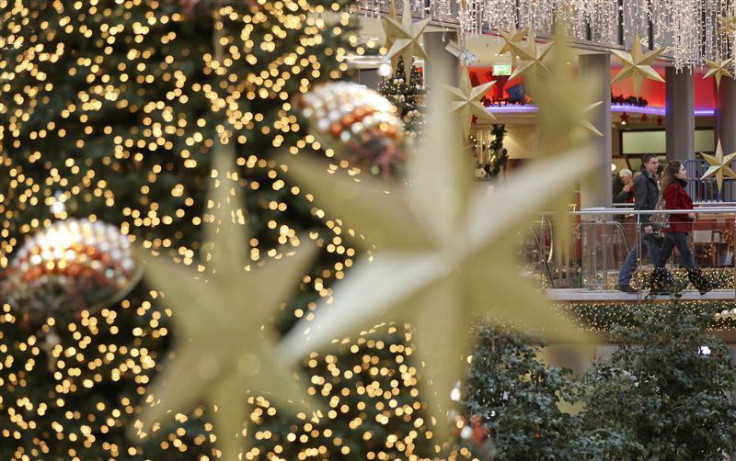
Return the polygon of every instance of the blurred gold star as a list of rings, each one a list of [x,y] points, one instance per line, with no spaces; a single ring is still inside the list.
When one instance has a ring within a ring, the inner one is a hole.
[[[603,102],[594,102],[594,96],[601,83],[590,79],[581,79],[575,72],[576,57],[563,34],[557,33],[550,57],[549,72],[542,76],[532,75],[525,81],[533,100],[540,107],[537,117],[537,131],[540,135],[538,140],[541,144],[537,150],[537,154],[552,155],[566,151],[584,144],[588,141],[591,134],[598,136],[603,135],[589,121],[592,111]]]
[[[500,55],[507,53],[510,53],[512,60],[512,65],[516,66],[517,56],[515,49],[512,44],[516,45],[516,44],[520,43],[527,34],[528,30],[526,28],[521,30],[508,32],[504,31],[500,31],[499,34],[505,43],[501,48],[498,53]]]
[[[584,336],[551,309],[540,290],[519,275],[515,260],[517,236],[539,212],[558,199],[559,194],[597,165],[596,155],[582,150],[552,159],[540,159],[488,194],[486,188],[473,183],[470,163],[463,153],[459,130],[447,110],[447,93],[432,92],[426,142],[409,164],[408,187],[392,186],[371,178],[355,179],[346,175],[335,174],[326,179],[325,167],[321,162],[300,157],[285,159],[289,175],[311,193],[326,211],[354,228],[376,247],[375,255],[359,259],[346,277],[333,286],[334,305],[325,300],[318,306],[311,321],[301,321],[283,339],[279,349],[287,363],[296,364],[311,352],[324,349],[347,336],[355,336],[381,322],[395,321],[411,323],[414,327],[418,354],[425,367],[420,382],[432,409],[443,415],[449,407],[450,393],[466,365],[461,358],[469,352],[472,341],[468,330],[476,314],[489,311],[499,318],[545,331],[548,336],[569,341],[579,341]],[[436,430],[443,436],[447,431],[442,416]]]
[[[386,55],[391,59],[392,67],[396,69],[399,56],[403,58],[405,73],[405,78],[407,82],[409,81],[413,56],[417,56],[427,62],[428,58],[422,46],[423,37],[423,33],[429,22],[429,19],[422,20],[415,24],[412,23],[412,19],[410,7],[410,2],[405,1],[401,24],[394,18],[384,18],[383,23],[387,42],[392,43]]]
[[[494,86],[496,82],[494,81],[474,87],[471,85],[468,67],[464,65],[461,71],[460,87],[445,86],[451,95],[450,111],[459,115],[463,134],[466,139],[470,134],[473,115],[480,119],[495,121],[496,119],[487,109],[482,103],[481,100],[486,94],[490,88]]]
[[[622,70],[612,79],[611,83],[632,78],[633,82],[635,95],[638,96],[643,79],[646,78],[664,83],[664,79],[655,71],[651,65],[667,48],[658,48],[643,54],[642,45],[638,32],[635,36],[631,53],[614,50],[610,51],[622,61],[623,66]]]
[[[519,58],[516,67],[510,77],[510,79],[523,75],[528,74],[536,76],[543,75],[541,74],[550,71],[544,61],[554,42],[551,42],[540,45],[536,43],[536,35],[534,30],[530,28],[527,38],[527,45],[523,46],[510,42],[506,42],[513,50],[512,55],[516,54]]]
[[[731,34],[736,30],[736,17],[723,16],[719,16],[718,19],[720,33]]]
[[[715,61],[707,60],[705,61],[709,69],[703,78],[707,78],[713,76],[716,82],[717,88],[720,86],[721,77],[725,77],[733,79],[734,77],[730,70],[731,67],[734,60],[733,58],[723,60],[718,56]]]
[[[555,36],[554,46],[551,53],[549,72],[544,75],[532,75],[525,82],[533,99],[538,105],[535,146],[534,150],[536,156],[553,157],[584,145],[589,142],[591,134],[598,136],[602,135],[589,120],[594,110],[601,105],[602,101],[595,102],[594,94],[600,94],[601,82],[590,78],[583,79],[575,70],[576,57],[565,34],[559,29]],[[574,191],[573,183],[568,188],[558,194],[557,201],[550,205],[550,210],[559,211],[553,217],[555,233],[558,242],[564,242],[555,254],[557,258],[568,254],[570,248],[566,244],[570,242],[571,224],[566,212]],[[596,180],[591,177],[582,177],[581,182]]]
[[[702,156],[709,165],[708,170],[702,175],[701,180],[705,179],[711,176],[715,175],[716,180],[719,192],[721,191],[724,177],[736,178],[736,173],[730,166],[731,163],[736,156],[736,152],[724,156],[721,141],[718,140],[715,156],[700,152]]]
[[[266,323],[296,287],[314,253],[303,244],[298,252],[246,271],[244,266],[249,259],[248,235],[246,231],[244,204],[238,186],[226,178],[226,172],[234,179],[232,145],[218,144],[214,158],[212,200],[214,220],[205,220],[205,248],[209,250],[208,266],[213,269],[206,277],[187,267],[158,259],[148,259],[145,276],[152,286],[164,292],[164,302],[173,309],[178,338],[175,347],[175,358],[167,363],[152,392],[160,400],[157,405],[145,409],[141,419],[144,428],[160,421],[166,413],[186,413],[203,399],[217,407],[213,417],[218,443],[223,453],[222,459],[235,459],[244,446],[238,439],[247,421],[247,395],[264,395],[287,410],[295,406],[302,412],[314,408],[301,398],[295,374],[282,369],[275,351],[276,335]]]

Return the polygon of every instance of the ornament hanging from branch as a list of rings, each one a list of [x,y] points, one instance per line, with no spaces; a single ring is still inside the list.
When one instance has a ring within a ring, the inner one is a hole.
[[[337,82],[320,85],[297,101],[302,114],[309,122],[310,130],[325,146],[330,147],[342,158],[349,161],[352,165],[370,170],[374,174],[381,174],[386,177],[402,167],[405,160],[404,146],[405,138],[403,123],[396,113],[396,108],[385,98],[376,92],[358,84],[345,82]]]
[[[11,306],[20,312],[29,314],[32,320],[42,321],[64,309],[77,312],[87,309],[97,309],[111,305],[130,291],[140,278],[141,272],[134,261],[129,240],[114,226],[84,219],[72,219],[56,222],[27,240],[17,252],[3,277],[2,290]]]

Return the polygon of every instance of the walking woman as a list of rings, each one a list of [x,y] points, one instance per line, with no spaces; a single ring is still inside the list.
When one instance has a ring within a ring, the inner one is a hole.
[[[659,258],[654,264],[655,268],[652,274],[651,286],[653,292],[664,292],[671,291],[674,287],[667,281],[672,279],[664,266],[672,253],[673,248],[677,248],[682,258],[690,280],[695,287],[701,294],[705,294],[712,289],[709,282],[705,279],[700,268],[696,267],[689,245],[689,234],[692,230],[695,214],[691,212],[686,214],[671,214],[669,220],[669,227],[664,229],[665,239]],[[691,198],[685,188],[687,184],[687,171],[680,161],[671,161],[666,167],[663,174],[662,194],[665,201],[664,209],[671,210],[692,210],[693,206]]]

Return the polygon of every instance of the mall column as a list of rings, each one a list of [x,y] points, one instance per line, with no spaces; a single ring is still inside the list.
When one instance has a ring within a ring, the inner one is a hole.
[[[722,78],[718,89],[715,114],[715,128],[714,151],[718,141],[720,139],[725,156],[736,151],[736,83],[733,79],[727,78]],[[736,184],[732,181],[724,181],[722,196],[723,200],[728,201],[732,201],[736,195]]]
[[[423,37],[425,53],[430,57],[430,62],[425,64],[425,70],[427,78],[424,83],[431,81],[434,78],[433,73],[443,70],[447,73],[441,76],[443,81],[450,85],[455,86],[459,85],[459,77],[460,63],[458,58],[444,48],[452,41],[457,42],[457,34],[454,32],[444,32],[426,32]]]
[[[717,95],[715,118],[715,131],[714,148],[720,138],[724,154],[736,152],[736,82],[732,79],[723,77],[721,80]]]
[[[667,161],[677,160],[683,162],[694,158],[694,141],[695,127],[694,104],[694,74],[688,71],[678,71],[673,67],[666,67],[666,151]]]
[[[591,111],[591,122],[595,128],[603,134],[602,136],[591,136],[591,153],[600,157],[600,163],[596,172],[591,173],[596,181],[587,181],[581,193],[581,208],[600,207],[610,207],[612,203],[612,175],[611,171],[612,157],[611,117],[610,78],[610,54],[585,54],[579,56],[580,81],[600,81],[600,86],[591,101],[602,101],[602,103]]]

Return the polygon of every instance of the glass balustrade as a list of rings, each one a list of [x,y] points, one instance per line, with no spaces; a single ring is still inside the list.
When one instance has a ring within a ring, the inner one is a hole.
[[[734,296],[736,289],[734,281],[734,232],[736,224],[736,204],[715,207],[710,203],[692,210],[668,211],[638,210],[623,208],[594,209],[570,212],[570,226],[560,226],[554,214],[545,214],[520,234],[518,261],[524,275],[534,280],[546,290],[577,290],[581,292],[614,292],[620,271],[628,254],[633,250],[637,265],[630,285],[639,291],[639,298],[648,294],[653,262],[645,247],[651,245],[661,248],[664,238],[664,232],[647,234],[641,225],[642,215],[671,215],[693,212],[697,215],[689,235],[689,244],[696,264],[722,296]],[[665,265],[685,293],[689,291],[698,292],[689,282],[681,256],[675,248]]]

